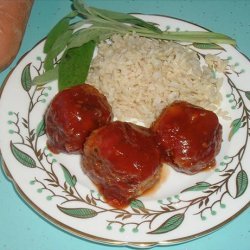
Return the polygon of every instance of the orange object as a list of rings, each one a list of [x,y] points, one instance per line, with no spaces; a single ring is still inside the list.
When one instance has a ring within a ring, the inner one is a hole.
[[[25,30],[26,26],[30,13],[33,2],[33,0],[0,0],[0,72],[4,69],[9,66],[14,59],[20,47]]]

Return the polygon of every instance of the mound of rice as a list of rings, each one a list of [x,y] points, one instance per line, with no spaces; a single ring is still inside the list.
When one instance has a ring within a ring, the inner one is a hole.
[[[106,96],[113,109],[114,116],[121,121],[139,121],[143,122],[145,126],[149,126],[157,117],[165,106],[176,100],[184,100],[196,105],[212,110],[216,110],[222,100],[219,90],[222,83],[222,79],[217,79],[213,76],[212,71],[205,63],[201,63],[196,53],[185,46],[173,42],[163,41],[145,38],[134,35],[114,35],[110,41],[103,42],[99,45],[97,55],[92,62],[87,82],[93,85]]]

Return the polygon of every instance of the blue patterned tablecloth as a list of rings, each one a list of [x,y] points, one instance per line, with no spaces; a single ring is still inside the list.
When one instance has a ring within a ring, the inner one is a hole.
[[[239,50],[250,58],[250,48],[249,44],[250,38],[250,0],[125,0],[85,0],[90,5],[125,12],[152,14],[158,14],[176,17],[195,23],[214,31],[224,33],[236,39]],[[0,168],[0,250],[70,250],[91,249],[95,250],[104,249],[116,249],[121,248],[116,246],[109,246],[91,242],[77,237],[63,231],[42,218],[27,205],[19,196]],[[170,249],[177,250],[250,250],[250,210],[248,209],[231,222],[215,232],[201,238],[185,243],[173,246],[169,246]],[[7,74],[15,65],[19,58],[45,36],[55,23],[70,10],[70,0],[35,0],[35,1],[24,39],[21,48],[17,57],[10,67],[0,74],[0,82],[2,83]],[[153,249],[162,249],[162,247],[156,247]],[[122,249],[129,249],[126,246]]]

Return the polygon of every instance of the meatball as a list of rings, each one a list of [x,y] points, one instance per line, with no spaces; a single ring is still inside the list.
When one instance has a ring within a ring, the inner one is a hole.
[[[94,131],[85,142],[83,156],[83,170],[96,185],[101,193],[109,204],[117,208],[121,208],[127,206],[132,199],[138,196],[151,187],[156,183],[160,176],[161,162],[160,152],[157,146],[157,141],[153,132],[149,129],[131,123],[116,121]]]
[[[162,148],[163,162],[167,163],[180,172],[188,174],[194,174],[204,169],[215,165],[215,157],[220,150],[222,138],[222,127],[219,123],[218,117],[212,112],[183,101],[176,101],[164,109],[160,116],[151,126],[152,130],[158,134],[160,147]]]
[[[82,84],[64,90],[58,93],[51,102],[45,115],[46,132],[48,138],[47,145],[50,150],[55,153],[63,152],[70,153],[81,153],[82,151],[83,145],[86,139],[93,130],[109,123],[112,118],[112,113],[111,108],[107,101],[106,97],[92,86],[87,84]]]

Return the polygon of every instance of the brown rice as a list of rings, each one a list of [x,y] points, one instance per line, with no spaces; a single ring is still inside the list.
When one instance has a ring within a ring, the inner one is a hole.
[[[156,118],[164,107],[175,100],[184,100],[194,104],[214,111],[219,105],[222,99],[219,90],[223,80],[215,78],[211,69],[206,65],[205,61],[201,62],[198,57],[196,52],[187,47],[173,42],[157,40],[140,37],[136,35],[114,35],[110,41],[103,42],[99,45],[97,55],[92,62],[87,82],[93,85],[103,93],[107,98],[113,109],[114,115],[117,119],[124,121],[139,121],[143,122],[145,126],[150,126],[151,122]]]

